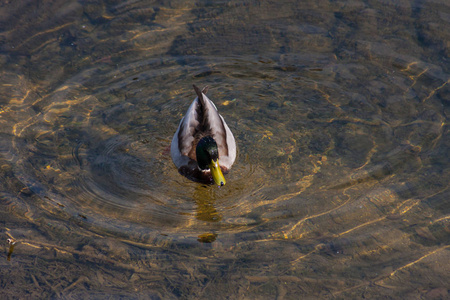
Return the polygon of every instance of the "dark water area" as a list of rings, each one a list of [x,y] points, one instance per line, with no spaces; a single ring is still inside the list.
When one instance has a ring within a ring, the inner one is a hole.
[[[450,37],[450,2],[444,1],[5,1],[0,4],[0,242],[0,298],[95,299],[445,299],[450,298],[450,195],[449,191]],[[236,137],[238,156],[223,188],[193,182],[179,174],[170,157],[170,144],[179,122],[196,94],[191,85],[210,86],[208,93]]]

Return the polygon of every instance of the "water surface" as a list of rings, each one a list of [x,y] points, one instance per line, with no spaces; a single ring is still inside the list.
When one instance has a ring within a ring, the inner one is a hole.
[[[4,297],[191,299],[404,298],[445,299],[448,295],[450,249],[449,152],[449,71],[450,7],[446,1],[356,1],[344,2],[298,1],[57,1],[42,3],[17,1],[1,6],[0,71],[0,221],[4,255],[0,263],[0,281]],[[238,146],[238,156],[223,188],[194,183],[179,175],[170,158],[169,145],[179,122],[195,95],[191,85],[210,86],[208,93],[234,133]]]

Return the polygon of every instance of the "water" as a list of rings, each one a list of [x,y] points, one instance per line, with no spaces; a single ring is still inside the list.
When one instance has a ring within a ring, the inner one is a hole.
[[[0,184],[0,221],[4,254],[0,264],[0,279],[3,297],[94,298],[296,299],[300,298],[412,298],[443,299],[448,297],[450,246],[449,158],[449,43],[450,5],[445,1],[354,1],[350,2],[186,1],[104,1],[18,2],[4,3],[1,9]],[[210,86],[209,94],[233,132],[238,144],[238,156],[223,188],[194,183],[179,175],[170,158],[169,146],[177,125],[195,95],[191,85]]]

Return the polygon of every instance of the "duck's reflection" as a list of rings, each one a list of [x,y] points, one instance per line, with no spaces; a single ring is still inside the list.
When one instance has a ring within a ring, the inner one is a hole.
[[[199,185],[196,189],[193,195],[193,199],[197,205],[196,214],[196,219],[203,221],[212,222],[218,222],[223,218],[217,211],[215,207],[215,200],[214,193],[212,193],[210,189],[211,187],[203,185]]]
[[[211,190],[212,187],[203,185],[199,185],[196,189],[193,195],[193,198],[197,206],[196,211],[196,219],[201,221],[210,222],[217,222],[221,221],[222,217],[215,207],[215,200],[214,194]],[[198,235],[198,241],[204,243],[211,243],[216,240],[217,234],[209,232]]]

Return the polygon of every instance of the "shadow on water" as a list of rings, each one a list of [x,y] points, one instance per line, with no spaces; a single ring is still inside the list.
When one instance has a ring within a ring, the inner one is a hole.
[[[416,298],[443,299],[448,297],[450,239],[448,150],[449,80],[448,47],[450,6],[445,2],[402,1],[394,5],[380,1],[329,2],[203,1],[118,2],[114,1],[6,3],[2,10],[0,42],[1,83],[0,88],[0,220],[4,258],[0,263],[2,294],[7,297],[66,298],[232,298],[295,299],[299,297],[330,298]],[[179,175],[170,158],[170,142],[180,120],[194,96],[191,83],[210,86],[209,94],[235,135],[239,154],[223,188],[194,183]]]

